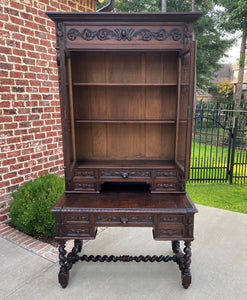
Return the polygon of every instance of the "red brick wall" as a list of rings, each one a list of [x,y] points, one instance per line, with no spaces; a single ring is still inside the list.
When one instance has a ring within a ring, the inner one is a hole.
[[[15,0],[0,0],[0,122],[0,221],[8,220],[9,203],[11,199],[11,191],[15,190],[21,184],[42,174],[55,172],[59,175],[63,175],[63,160],[60,113],[57,70],[55,55],[55,34],[54,23],[46,17],[44,11],[95,11],[96,0]]]

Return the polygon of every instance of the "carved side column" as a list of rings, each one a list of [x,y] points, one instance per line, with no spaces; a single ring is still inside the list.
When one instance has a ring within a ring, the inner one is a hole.
[[[191,272],[190,268],[191,260],[191,250],[190,245],[191,247],[191,242],[189,241],[185,241],[184,255],[183,258],[184,258],[182,270],[182,284],[185,289],[186,289],[190,286],[191,282]]]
[[[65,246],[65,242],[64,240],[59,242],[60,244],[59,249],[58,247],[59,253],[59,260],[60,270],[58,276],[58,280],[62,287],[64,288],[68,285],[69,277],[69,269],[67,263],[66,253]]]

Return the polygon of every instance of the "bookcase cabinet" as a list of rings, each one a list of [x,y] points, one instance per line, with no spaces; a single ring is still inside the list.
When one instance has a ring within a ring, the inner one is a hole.
[[[66,287],[68,280],[68,270],[72,259],[78,258],[77,253],[81,248],[79,240],[95,238],[97,226],[144,226],[153,227],[154,239],[173,240],[173,250],[181,269],[184,287],[188,287],[191,276],[187,259],[190,253],[190,243],[193,239],[193,217],[196,209],[185,190],[185,182],[189,177],[190,155],[195,72],[195,43],[192,39],[193,23],[201,13],[169,13],[151,14],[101,13],[62,13],[48,12],[47,15],[56,23],[57,49],[64,149],[66,192],[53,209],[56,217],[57,238],[61,241],[60,254],[60,284]],[[64,251],[64,242],[69,238],[75,238],[74,255],[63,256]],[[178,244],[178,240],[185,240],[187,251],[183,256]]]

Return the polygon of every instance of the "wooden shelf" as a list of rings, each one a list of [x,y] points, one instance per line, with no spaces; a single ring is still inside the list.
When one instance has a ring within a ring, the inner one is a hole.
[[[145,168],[145,169],[149,168],[153,168],[158,169],[156,168],[165,169],[175,169],[176,167],[176,163],[172,160],[91,160],[87,161],[79,161],[77,162],[75,167],[76,169],[81,168],[123,168],[121,167],[128,168],[139,168],[137,169]]]
[[[125,86],[177,86],[177,83],[173,82],[171,83],[73,83],[73,86],[118,86],[122,87]]]
[[[122,124],[127,123],[125,124],[134,123],[154,124],[158,123],[159,124],[175,124],[176,122],[176,120],[175,119],[169,120],[109,120],[103,119],[105,120],[95,119],[87,119],[89,120],[81,119],[76,119],[75,122],[78,123],[118,123]]]

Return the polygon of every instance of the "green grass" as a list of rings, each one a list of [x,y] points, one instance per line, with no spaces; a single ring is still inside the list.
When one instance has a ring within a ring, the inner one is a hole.
[[[205,168],[211,167],[216,168],[227,167],[227,163],[228,151],[227,147],[222,148],[214,146],[206,145],[202,145],[199,148],[199,143],[194,143],[196,144],[192,144],[191,161],[191,167],[207,167]],[[191,169],[191,178],[195,177],[198,178],[221,178],[225,176],[226,169],[222,170],[209,169],[200,171]],[[247,176],[247,168],[246,164],[236,164],[233,169],[233,176]],[[235,162],[241,162],[246,163],[245,158],[246,160],[246,151],[242,150],[243,151],[237,150],[235,152]],[[237,154],[239,154],[238,161],[236,161],[237,157]],[[197,162],[195,159],[193,162],[193,157],[197,158]],[[204,155],[206,151],[206,156]],[[213,160],[214,157],[214,162]]]
[[[204,157],[206,151],[206,157],[210,158],[210,156],[216,158],[216,153],[218,158],[220,156],[222,156],[222,152],[223,152],[223,157],[226,157],[227,159],[228,153],[228,147],[224,147],[222,151],[222,148],[221,147],[217,147],[212,145],[204,145],[202,143],[200,148],[199,145],[201,145],[197,142],[194,143],[196,144],[192,144],[191,153],[192,157],[199,157],[199,153],[200,155],[200,157]],[[210,154],[211,152],[211,156]]]
[[[186,185],[186,189],[191,198],[195,203],[207,206],[219,208],[232,211],[243,213],[247,214],[247,185],[243,184],[242,185],[232,184],[232,185],[225,183],[189,183]]]

